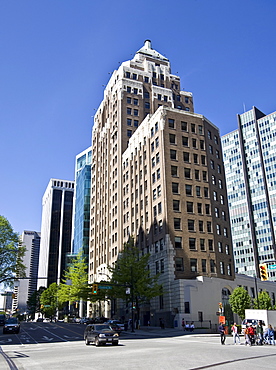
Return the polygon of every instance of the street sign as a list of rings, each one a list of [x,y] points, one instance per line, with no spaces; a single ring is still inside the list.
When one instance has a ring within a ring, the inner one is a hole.
[[[6,293],[1,293],[1,296],[12,296],[12,292],[8,292]]]
[[[52,306],[50,305],[44,305],[44,308],[48,308]]]
[[[272,270],[276,269],[276,264],[272,265],[269,265],[268,268]]]
[[[98,285],[98,289],[112,289],[112,286],[110,286]]]

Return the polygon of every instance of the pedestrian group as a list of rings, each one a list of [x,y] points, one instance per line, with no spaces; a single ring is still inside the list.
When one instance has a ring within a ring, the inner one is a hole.
[[[244,331],[245,341],[245,345],[253,346],[254,344],[259,345],[275,345],[275,332],[272,326],[269,324],[267,328],[266,327],[264,331],[264,325],[261,319],[255,327],[251,324],[247,325]],[[234,323],[231,328],[233,339],[233,345],[241,344],[241,342],[236,323]],[[220,335],[220,340],[222,345],[226,344],[225,343],[226,337],[226,333],[225,326],[221,323],[218,328]]]

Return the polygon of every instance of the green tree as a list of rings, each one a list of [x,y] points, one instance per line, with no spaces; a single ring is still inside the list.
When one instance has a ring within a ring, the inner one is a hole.
[[[138,249],[134,244],[133,238],[131,238],[129,242],[125,244],[123,249],[118,258],[115,267],[109,267],[109,270],[112,274],[111,282],[112,286],[112,291],[108,294],[116,298],[120,298],[124,300],[128,303],[133,302],[136,308],[138,319],[140,315],[140,307],[142,303],[149,302],[152,298],[162,294],[162,288],[160,284],[158,284],[158,279],[159,275],[151,276],[148,267],[150,254],[148,254],[141,256]],[[130,294],[127,295],[126,288],[130,288]]]
[[[13,231],[13,229],[8,221],[4,216],[0,216],[0,283],[3,283],[5,285],[13,285],[15,278],[22,278],[26,276],[25,273],[26,268],[23,263],[23,259],[25,254],[26,248],[22,244],[20,240],[19,235]]]
[[[45,317],[52,318],[56,315],[56,313],[57,309],[61,309],[63,306],[62,301],[61,303],[58,299],[58,295],[59,287],[56,283],[52,283],[48,288],[43,291],[40,297],[40,311],[44,313]]]
[[[249,309],[251,306],[251,299],[248,293],[245,289],[241,287],[236,287],[233,291],[229,298],[229,302],[231,306],[232,311],[237,314],[239,315],[242,320],[245,318],[245,309]]]
[[[29,313],[31,316],[33,320],[35,316],[35,313],[40,311],[40,299],[41,295],[46,288],[44,287],[40,287],[38,290],[33,293],[27,301],[27,305],[29,312]]]
[[[269,293],[265,290],[258,293],[258,297],[254,299],[253,306],[254,309],[260,309],[271,310],[272,308],[272,304],[271,299]]]
[[[61,283],[59,288],[58,297],[60,302],[67,302],[78,301],[82,298],[86,302],[90,296],[91,289],[89,289],[87,267],[88,269],[87,263],[82,251],[73,259],[68,268],[64,273],[63,283]]]

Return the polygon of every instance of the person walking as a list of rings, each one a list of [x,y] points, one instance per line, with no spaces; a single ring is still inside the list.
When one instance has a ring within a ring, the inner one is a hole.
[[[259,345],[262,345],[263,343],[264,338],[263,335],[263,324],[261,320],[259,320],[256,328],[257,342],[255,342]]]
[[[249,328],[247,324],[246,327],[244,331],[245,343],[245,345],[249,344],[250,346],[251,344],[249,336]]]
[[[248,333],[249,343],[251,347],[254,342],[255,334],[255,330],[253,326],[252,325],[251,323],[248,329]]]
[[[182,327],[185,332],[185,321],[183,317],[182,319]]]
[[[225,333],[225,329],[223,324],[220,324],[218,328],[218,330],[220,334],[221,344],[224,345],[225,345],[225,340],[226,338]]]
[[[275,345],[274,334],[274,330],[272,326],[270,325],[268,325],[268,341],[271,346],[271,344]]]
[[[232,330],[233,340],[233,344],[235,345],[237,344],[237,340],[239,345],[240,343],[240,339],[237,326],[236,327],[236,323],[234,323],[231,329]]]
[[[193,332],[195,327],[193,320],[190,325],[190,332]]]

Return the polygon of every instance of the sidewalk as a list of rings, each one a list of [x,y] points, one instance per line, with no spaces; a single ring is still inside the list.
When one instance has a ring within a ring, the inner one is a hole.
[[[219,334],[213,333],[209,333],[205,330],[203,329],[196,329],[192,332],[185,331],[181,329],[177,328],[169,328],[161,329],[160,327],[146,326],[142,326],[138,329],[135,329],[134,333],[129,330],[127,332],[128,334],[137,335],[143,335],[147,336],[156,335],[162,337],[179,336],[188,335],[193,336],[197,335],[204,336],[219,336]]]
[[[0,369],[3,370],[8,370],[12,369],[16,370],[17,368],[16,366],[15,368],[14,362],[4,353],[0,345]]]

